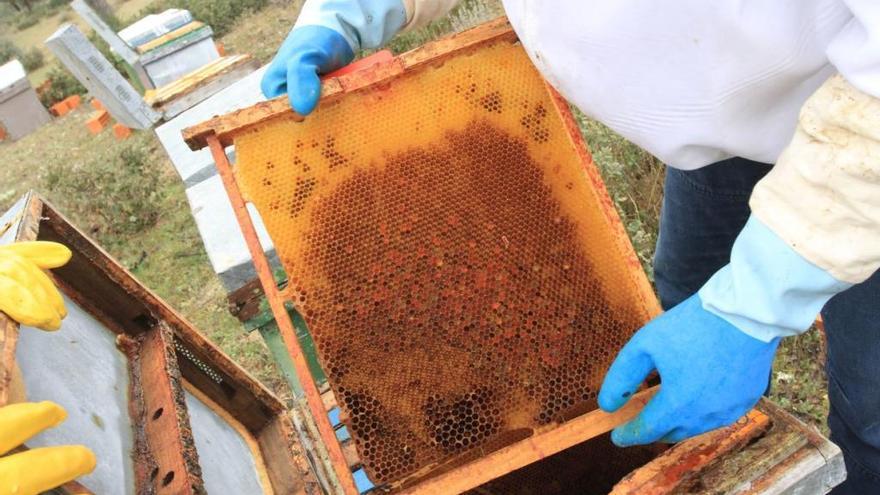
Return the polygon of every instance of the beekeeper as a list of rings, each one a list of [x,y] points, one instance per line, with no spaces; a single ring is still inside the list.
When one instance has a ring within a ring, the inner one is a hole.
[[[654,368],[662,377],[662,389],[635,420],[613,431],[613,440],[621,446],[681,440],[735,421],[752,407],[767,388],[772,362],[781,338],[803,333],[822,312],[828,335],[828,373],[832,438],[844,451],[849,480],[833,493],[880,494],[880,139],[880,3],[876,0],[626,0],[612,2],[505,0],[506,11],[529,56],[550,83],[579,108],[669,164],[655,264],[656,284],[666,313],[638,331],[611,366],[599,396],[599,405],[608,412],[620,408]],[[419,27],[452,9],[456,0],[308,0],[295,26],[266,73],[261,87],[268,98],[288,93],[292,108],[304,116],[315,109],[320,95],[319,75],[346,65],[360,49],[380,47],[400,31]]]

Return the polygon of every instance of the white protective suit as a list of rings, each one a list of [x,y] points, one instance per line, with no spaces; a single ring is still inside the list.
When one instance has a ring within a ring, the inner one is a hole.
[[[675,168],[694,169],[734,156],[778,165],[756,189],[751,202],[755,215],[803,257],[845,284],[861,283],[880,267],[880,0],[623,0],[611,2],[504,0],[506,12],[534,63],[554,86],[577,107]],[[404,0],[410,29],[448,12],[457,0]]]

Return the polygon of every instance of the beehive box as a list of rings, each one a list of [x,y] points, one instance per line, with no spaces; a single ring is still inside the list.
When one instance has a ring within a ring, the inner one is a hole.
[[[53,271],[53,278],[63,294],[69,313],[57,334],[22,328],[0,313],[0,405],[8,402],[16,362],[21,371],[27,401],[53,400],[67,408],[70,417],[62,426],[44,432],[27,445],[31,447],[82,443],[94,450],[99,461],[94,473],[65,488],[70,493],[255,493],[278,494],[313,493],[316,489],[283,404],[64,218],[52,206],[30,193],[2,218],[2,243],[29,240],[57,241],[70,247],[75,256],[65,267]]]
[[[571,427],[597,410],[596,396],[607,366],[632,333],[660,310],[566,104],[540,77],[505,20],[501,20],[426,46],[370,69],[325,81],[324,95],[316,114],[304,119],[288,110],[286,98],[261,104],[184,131],[193,149],[210,145],[250,246],[265,289],[296,361],[301,361],[282,302],[292,303],[306,320],[364,466],[374,483],[392,490],[415,489],[440,474],[460,472],[470,480],[455,487],[477,487],[481,476],[463,467],[494,452],[529,463],[563,447],[553,432],[564,423],[569,436],[588,433]],[[241,199],[256,205],[291,282],[283,294],[278,294]],[[235,144],[238,159],[232,176],[222,148]]]

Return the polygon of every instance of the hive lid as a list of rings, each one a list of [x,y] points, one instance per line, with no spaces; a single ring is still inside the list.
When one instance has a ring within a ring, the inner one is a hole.
[[[426,46],[368,69],[327,81],[319,109],[305,120],[286,109],[286,99],[263,103],[185,131],[188,142],[195,147],[214,140],[215,158],[225,162],[221,143],[237,146],[234,182],[218,162],[235,206],[239,190],[258,209],[291,282],[283,295],[304,316],[363,463],[374,483],[406,487],[537,435],[596,409],[596,394],[609,363],[632,333],[660,309],[566,104],[542,79],[504,20]],[[267,295],[276,289],[266,280]]]
[[[17,59],[13,59],[0,67],[0,101],[4,101],[10,97],[27,89],[30,85],[24,67]]]

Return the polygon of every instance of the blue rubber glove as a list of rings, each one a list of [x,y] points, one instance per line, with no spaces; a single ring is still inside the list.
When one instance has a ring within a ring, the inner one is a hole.
[[[755,405],[767,387],[774,356],[779,342],[778,338],[766,343],[747,335],[718,316],[705,310],[699,295],[695,295],[642,328],[623,349],[609,370],[599,396],[599,405],[604,411],[613,412],[623,406],[653,370],[657,369],[663,381],[660,390],[636,419],[614,430],[612,440],[621,447],[658,442],[676,442],[733,423]]]
[[[658,370],[662,382],[660,390],[636,419],[613,430],[612,439],[620,447],[658,442],[676,442],[733,423],[755,405],[767,387],[774,355],[781,337],[799,334],[808,329],[823,306],[834,295],[853,285],[836,279],[801,256],[754,216],[738,237],[731,254],[731,262],[714,275],[698,293],[653,321],[640,330],[622,350],[608,372],[598,398],[600,407],[609,413],[618,410],[638,388],[651,371]]]
[[[320,75],[342,68],[353,60],[357,51],[381,47],[403,28],[407,20],[407,13],[402,0],[308,0],[304,6],[296,25],[282,45],[264,76],[261,85],[264,95],[269,99],[288,93],[291,106],[298,114],[309,115],[318,104],[321,92]]]
[[[341,35],[330,29],[318,26],[308,26],[293,30],[283,44],[263,78],[261,85],[264,95],[270,99],[288,93],[292,109],[302,115],[309,115],[317,105],[321,92],[320,74],[331,72],[348,64],[354,59],[354,54],[347,42]]]

